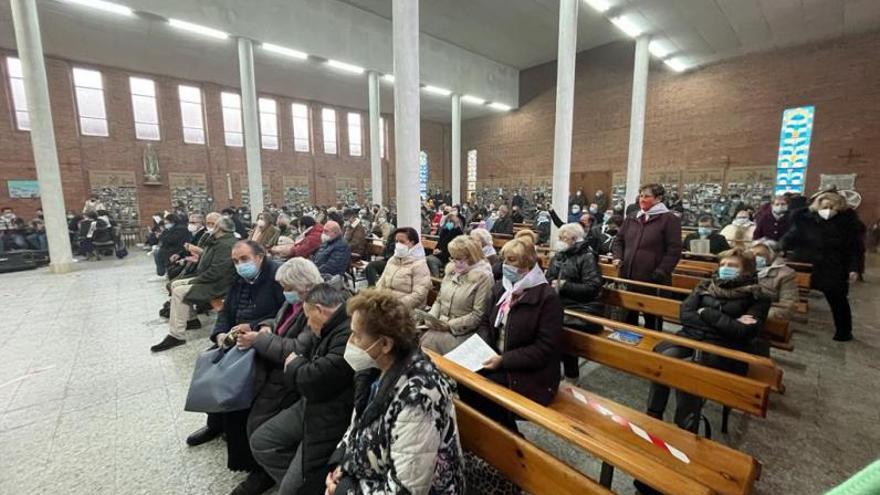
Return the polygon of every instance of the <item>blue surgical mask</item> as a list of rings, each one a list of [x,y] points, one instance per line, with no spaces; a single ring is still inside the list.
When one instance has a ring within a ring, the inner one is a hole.
[[[446,223],[445,228],[448,230],[453,230],[454,226],[454,224],[452,223]]]
[[[300,302],[300,297],[298,293],[296,292],[292,292],[284,291],[283,293],[286,301],[291,304],[295,304],[299,302]]]
[[[756,263],[756,267],[759,269],[763,269],[767,267],[767,260],[765,257],[761,256],[756,256],[755,259]]]
[[[517,267],[504,263],[502,266],[503,277],[507,280],[512,284],[516,284],[518,282],[522,279],[524,275],[519,272]]]
[[[259,274],[259,270],[255,262],[251,261],[243,262],[236,265],[236,270],[239,275],[244,278],[250,280],[254,279]]]
[[[739,275],[739,269],[734,267],[726,266],[721,266],[718,270],[718,275],[721,280],[731,280],[737,278]]]
[[[698,232],[699,236],[703,237],[707,237],[712,233],[712,229],[708,227],[698,227]]]

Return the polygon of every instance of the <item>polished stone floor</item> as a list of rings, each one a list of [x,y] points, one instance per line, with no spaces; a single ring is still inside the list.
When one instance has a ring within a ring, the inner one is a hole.
[[[227,494],[243,476],[225,470],[225,445],[219,440],[191,449],[184,444],[185,436],[202,425],[205,416],[181,411],[196,354],[208,345],[209,319],[202,330],[189,331],[189,344],[154,356],[147,348],[163,338],[166,326],[156,313],[163,300],[161,284],[147,281],[152,275],[152,265],[143,254],[133,254],[129,259],[80,263],[72,274],[56,276],[42,270],[0,275],[0,311],[5,337],[0,348],[0,494]],[[880,381],[878,353],[880,346],[880,280],[873,270],[866,283],[854,287],[852,297],[856,318],[856,341],[846,344],[831,342],[830,311],[822,300],[811,300],[810,325],[798,325],[794,352],[773,354],[785,370],[786,395],[773,395],[766,420],[733,413],[730,436],[720,440],[757,457],[763,464],[763,473],[756,490],[762,494],[820,494],[880,455]],[[582,386],[641,410],[648,383],[610,370],[584,365]],[[594,477],[599,465],[559,440],[524,424],[525,435]],[[618,472],[613,489],[620,493],[632,493],[630,479]],[[718,429],[721,408],[709,406],[706,413]]]

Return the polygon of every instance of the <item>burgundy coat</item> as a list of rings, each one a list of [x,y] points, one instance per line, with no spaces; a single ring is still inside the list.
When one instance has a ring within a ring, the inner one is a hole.
[[[778,241],[786,234],[790,227],[791,223],[791,215],[787,213],[777,220],[770,211],[758,216],[756,220],[756,227],[753,233],[753,239],[757,240],[759,239],[766,238],[771,240]]]
[[[663,214],[653,215],[645,222],[636,218],[626,218],[612,246],[613,258],[622,260],[620,267],[620,277],[635,280],[667,284],[671,281],[671,276],[681,256],[682,250],[681,225],[679,217],[669,212]]]
[[[520,297],[512,306],[508,315],[505,333],[505,352],[501,353],[502,363],[498,370],[481,372],[493,381],[543,405],[549,404],[556,395],[560,379],[560,352],[563,318],[563,308],[557,292],[548,284],[543,284],[524,291]],[[498,353],[497,343],[499,331],[494,325],[499,308],[497,304],[504,291],[502,284],[498,282],[493,289],[491,310],[484,315],[478,330],[479,335]]]

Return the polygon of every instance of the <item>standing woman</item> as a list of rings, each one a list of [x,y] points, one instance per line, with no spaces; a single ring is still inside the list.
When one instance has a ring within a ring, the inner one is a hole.
[[[668,285],[672,279],[672,273],[681,257],[682,249],[681,224],[679,217],[671,213],[663,202],[665,191],[661,184],[648,184],[641,187],[638,202],[639,210],[634,217],[626,217],[612,245],[613,264],[620,267],[620,277],[633,280]],[[644,313],[645,327],[662,331],[662,318]],[[638,324],[638,312],[629,312],[626,321],[631,324]]]
[[[503,279],[493,287],[491,309],[483,316],[478,333],[499,354],[485,362],[481,373],[491,380],[543,405],[549,404],[556,395],[560,379],[560,341],[562,332],[563,308],[557,292],[547,281],[539,265],[534,245],[526,238],[518,238],[507,242],[501,250]],[[462,387],[459,392],[462,399],[512,431],[517,431],[515,420],[508,410],[474,392]]]
[[[272,214],[268,212],[263,212],[258,215],[256,224],[250,234],[249,239],[254,241],[261,245],[267,250],[275,246],[278,242],[281,233],[279,228],[275,226],[274,218]]]
[[[394,254],[387,263],[381,276],[376,285],[378,289],[390,290],[405,305],[410,309],[423,308],[426,304],[428,294],[432,286],[431,275],[425,259],[424,249],[420,242],[418,233],[411,227],[401,227],[394,232],[395,246]]]
[[[784,250],[789,252],[791,261],[812,263],[811,288],[823,292],[831,308],[835,327],[834,341],[852,341],[852,316],[848,297],[849,283],[857,280],[859,267],[864,255],[864,245],[858,241],[865,227],[843,197],[834,191],[824,191],[815,195],[809,208],[796,211],[792,216],[792,226],[781,242]]]

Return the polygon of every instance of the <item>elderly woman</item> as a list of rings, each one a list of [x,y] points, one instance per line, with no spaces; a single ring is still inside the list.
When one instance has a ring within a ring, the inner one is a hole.
[[[376,285],[377,288],[391,291],[410,309],[423,308],[426,304],[428,294],[432,286],[430,271],[426,262],[424,249],[420,242],[418,233],[414,229],[407,227],[401,227],[394,232],[395,246],[394,254],[388,261],[381,276]]]
[[[824,191],[814,196],[809,208],[796,211],[792,217],[792,226],[781,242],[785,250],[791,253],[790,260],[813,264],[810,286],[824,294],[831,308],[835,329],[834,341],[852,341],[852,315],[848,299],[849,283],[857,280],[864,253],[864,244],[859,240],[866,228],[847,204],[845,198],[833,191]]]
[[[732,247],[746,248],[752,242],[756,226],[752,219],[748,210],[741,210],[737,212],[732,223],[724,227],[720,233],[728,242]]]
[[[596,259],[596,255],[586,240],[586,234],[580,223],[570,223],[562,226],[557,233],[556,254],[551,260],[545,276],[558,293],[564,308],[595,315],[602,314],[604,307],[599,300],[603,281]],[[578,358],[572,355],[564,355],[562,359],[566,379],[576,381],[579,375]],[[588,323],[576,318],[565,316],[564,325],[591,333],[597,333],[601,328],[597,325]]]
[[[795,270],[787,266],[782,258],[777,256],[771,241],[757,241],[749,250],[755,258],[758,280],[773,304],[769,311],[768,318],[787,320],[791,318],[795,305],[799,298],[799,294]]]
[[[771,301],[757,280],[755,260],[750,252],[737,248],[721,253],[718,271],[711,279],[702,281],[681,305],[680,316],[682,328],[677,334],[688,338],[747,352],[755,350],[756,339],[766,320]],[[693,349],[661,343],[654,351],[680,359],[697,359],[706,366],[742,374],[747,371],[742,363],[706,353],[696,358]],[[674,421],[681,428],[696,432],[699,427],[703,399],[677,390],[677,403]],[[653,383],[648,400],[648,414],[661,419],[668,401],[669,387]]]
[[[494,248],[492,236],[488,230],[481,228],[476,228],[470,231],[470,237],[478,243],[488,263],[493,266],[497,264],[499,260],[496,249]]]
[[[280,229],[275,226],[274,216],[268,212],[263,212],[258,215],[257,220],[248,238],[260,244],[265,248],[269,249],[277,245],[280,234]]]
[[[478,244],[467,236],[462,235],[455,238],[449,244],[450,263],[446,268],[444,277],[436,300],[429,313],[438,320],[427,320],[428,330],[421,336],[421,345],[442,354],[451,351],[476,331],[483,316],[487,312],[494,280],[491,267],[485,258]]]
[[[549,405],[556,393],[560,379],[560,340],[562,331],[563,311],[559,295],[548,282],[538,264],[534,245],[525,238],[509,240],[501,250],[503,278],[492,290],[491,309],[484,316],[478,329],[479,335],[499,354],[484,363],[483,374],[493,381],[543,405]],[[468,389],[461,388],[461,398],[512,430],[516,430],[516,423],[508,411]]]
[[[392,292],[369,289],[348,300],[347,309],[351,319],[351,335],[345,353],[345,359],[355,372],[355,406],[351,423],[330,462],[334,468],[326,477],[326,494],[332,495],[393,493],[432,494],[456,494],[466,492],[462,456],[450,386],[428,357],[420,351],[411,310]]]

